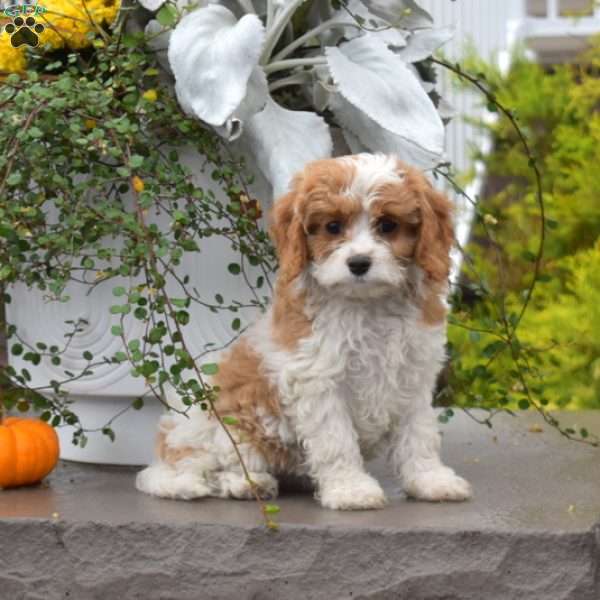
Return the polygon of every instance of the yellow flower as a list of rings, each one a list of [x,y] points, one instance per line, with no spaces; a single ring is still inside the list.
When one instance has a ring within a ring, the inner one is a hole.
[[[4,32],[0,34],[0,71],[12,73],[16,73],[23,72],[26,67],[26,61],[24,47],[14,48],[10,43],[10,36]]]
[[[141,96],[146,100],[150,102],[154,102],[157,100],[158,94],[157,96],[157,91],[154,89],[149,89]]]
[[[96,30],[103,23],[111,24],[118,14],[120,7],[120,0],[44,0],[43,5],[47,11],[37,17],[47,28],[40,36],[40,47],[47,43],[53,48],[69,47],[75,49],[82,48],[91,44],[91,39],[85,35]]]
[[[36,15],[36,21],[44,25],[45,29],[39,36],[39,44],[37,48],[43,50],[46,44],[55,49],[66,47],[73,49],[79,49],[90,45],[92,41],[87,34],[96,32],[102,24],[113,24],[119,12],[121,4],[121,0],[43,0],[39,4],[47,10],[43,13]],[[9,35],[3,32],[0,36],[0,71],[9,72],[23,72],[26,68],[26,60],[25,45],[18,48],[12,48]]]
[[[132,177],[132,185],[135,191],[139,193],[140,193],[144,190],[145,186],[143,181],[138,175]]]

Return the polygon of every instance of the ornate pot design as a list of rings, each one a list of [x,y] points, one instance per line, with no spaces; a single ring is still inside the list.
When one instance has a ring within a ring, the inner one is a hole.
[[[134,280],[113,278],[94,286],[71,282],[65,292],[71,298],[66,302],[48,301],[42,292],[17,283],[10,291],[13,301],[6,306],[8,323],[16,325],[19,336],[32,347],[38,342],[65,347],[67,333],[74,329],[72,323],[81,320],[85,323],[69,342],[60,365],[55,367],[47,357],[38,365],[34,367],[21,356],[9,355],[10,364],[19,372],[25,367],[32,376],[31,386],[47,386],[52,380],[63,381],[68,378],[64,371],[80,374],[89,362],[82,355],[89,350],[96,361],[111,357],[122,348],[121,338],[111,333],[111,326],[119,324],[121,315],[112,315],[109,309],[116,302],[111,289],[121,285],[128,289]],[[154,396],[150,395],[142,377],[135,378],[130,375],[131,363],[127,362],[103,364],[94,368],[92,374],[62,385],[75,403],[72,407],[86,429],[100,428],[118,414],[111,426],[116,435],[115,442],[100,433],[90,433],[84,449],[72,443],[73,428],[68,426],[57,427],[61,445],[61,458],[93,463],[142,465],[149,463],[153,454],[156,421],[164,409]],[[243,279],[228,272],[227,265],[240,259],[225,238],[216,236],[202,240],[201,253],[185,253],[179,271],[190,276],[190,286],[206,292],[206,298],[213,299],[218,292],[227,300],[248,301],[252,295]],[[230,324],[235,315],[245,325],[256,317],[258,309],[241,309],[233,315],[225,310],[216,314],[192,302],[189,309],[190,319],[188,344],[194,355],[200,354],[209,342],[219,346],[231,339],[233,333]],[[128,314],[124,319],[123,328],[126,339],[142,338],[145,324]],[[196,185],[213,191],[217,198],[224,196],[208,174],[195,172]],[[253,195],[266,205],[271,193],[266,183],[258,178],[252,189]],[[130,409],[132,402],[141,395],[146,399],[144,408],[138,411]],[[201,165],[201,157],[186,155],[181,160]],[[173,287],[173,296],[181,296],[181,289]]]

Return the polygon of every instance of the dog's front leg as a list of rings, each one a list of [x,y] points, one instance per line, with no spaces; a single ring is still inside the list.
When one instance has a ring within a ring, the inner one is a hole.
[[[422,397],[419,403],[396,427],[392,436],[393,444],[391,457],[396,473],[401,478],[406,495],[419,499],[431,501],[459,501],[468,499],[471,495],[471,487],[467,481],[455,474],[453,470],[443,464],[440,458],[440,448],[441,442],[435,412],[430,404],[429,397]]]
[[[323,506],[331,509],[350,510],[373,509],[384,507],[386,500],[384,493],[378,482],[365,471],[356,433],[346,404],[339,390],[330,386],[308,383],[303,386],[298,400],[294,403],[295,413],[295,426],[298,438],[304,450],[310,473],[317,486],[317,496]]]

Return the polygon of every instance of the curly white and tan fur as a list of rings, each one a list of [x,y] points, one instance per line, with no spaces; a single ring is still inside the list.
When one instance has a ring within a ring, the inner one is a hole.
[[[450,267],[449,253],[453,239],[450,202],[419,172],[391,156],[366,154],[312,162],[293,181],[290,192],[276,202],[272,217],[272,235],[281,261],[275,295],[270,310],[222,357],[214,384],[220,388],[217,405],[220,414],[235,417],[238,424],[232,428],[253,481],[264,496],[276,496],[280,475],[310,476],[315,485],[317,498],[323,506],[334,509],[370,509],[383,507],[387,500],[378,482],[365,469],[365,461],[385,449],[408,496],[431,501],[468,499],[471,486],[440,461],[440,437],[431,403],[436,378],[445,358],[447,281]],[[162,497],[189,499],[205,496],[252,498],[252,493],[230,442],[215,417],[195,406],[187,417],[168,413],[160,421],[157,461],[137,475],[138,489]]]

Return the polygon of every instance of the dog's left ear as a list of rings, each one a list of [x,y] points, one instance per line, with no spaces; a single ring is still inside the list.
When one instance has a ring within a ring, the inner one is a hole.
[[[450,271],[450,251],[454,241],[454,235],[452,219],[452,205],[445,195],[434,189],[428,181],[421,192],[420,209],[422,222],[415,254],[416,262],[424,272],[429,282],[442,283],[447,281]]]
[[[279,284],[286,285],[300,275],[308,263],[308,247],[304,228],[300,212],[302,198],[295,185],[292,191],[277,200],[272,208],[270,233],[276,247],[279,260],[279,269],[278,280]]]

